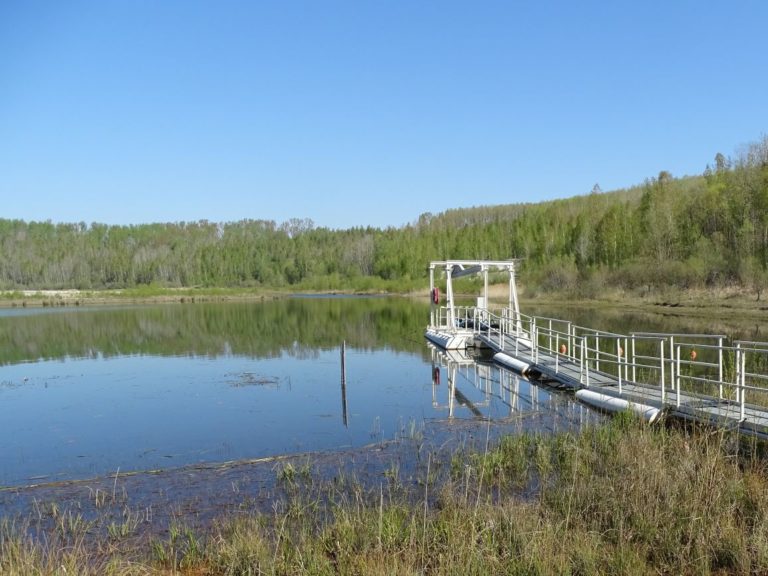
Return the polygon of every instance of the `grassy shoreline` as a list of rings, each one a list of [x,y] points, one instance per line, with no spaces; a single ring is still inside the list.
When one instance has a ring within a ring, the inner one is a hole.
[[[234,575],[257,574],[701,574],[751,574],[768,572],[768,470],[759,445],[746,443],[726,432],[649,426],[622,414],[607,425],[552,436],[525,434],[507,437],[488,451],[455,454],[449,461],[428,460],[416,481],[404,486],[392,477],[383,478],[379,487],[367,490],[354,482],[328,481],[309,491],[314,480],[302,470],[282,468],[275,471],[287,494],[267,513],[231,514],[220,519],[209,533],[195,533],[182,524],[172,526],[165,536],[139,545],[114,532],[96,544],[85,545],[86,525],[72,517],[61,519],[41,546],[26,536],[16,523],[0,523],[0,574],[189,574]]]
[[[243,301],[255,301],[281,298],[304,294],[364,296],[409,295],[405,292],[392,291],[388,289],[336,290],[300,289],[232,288],[221,287],[201,288],[170,288],[148,286],[128,289],[80,290],[10,290],[0,291],[0,308],[21,308],[113,305],[159,303],[181,303]]]
[[[255,301],[288,297],[298,294],[380,296],[398,296],[428,299],[428,290],[424,289],[402,289],[392,284],[375,289],[345,290],[235,288],[168,288],[152,286],[128,289],[102,290],[52,290],[0,291],[0,308],[18,308],[117,305],[133,304]],[[642,311],[667,314],[671,313],[689,316],[768,316],[768,302],[756,299],[749,291],[737,288],[726,289],[661,291],[648,294],[616,292],[607,293],[599,298],[585,298],[562,293],[531,293],[523,289],[520,298],[523,310],[529,306],[576,307]],[[506,299],[506,286],[496,285],[491,287],[490,300],[502,306]],[[473,297],[475,292],[467,292],[467,297]]]

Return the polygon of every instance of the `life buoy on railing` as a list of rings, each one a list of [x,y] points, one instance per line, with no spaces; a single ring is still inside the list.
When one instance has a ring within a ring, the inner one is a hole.
[[[435,287],[432,292],[432,300],[434,304],[439,304],[439,288]]]
[[[439,386],[440,384],[440,368],[438,367],[434,367],[433,372],[433,384]]]

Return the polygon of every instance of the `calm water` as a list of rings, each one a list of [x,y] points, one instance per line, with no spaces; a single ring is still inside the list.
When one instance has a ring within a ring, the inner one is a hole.
[[[579,422],[588,411],[565,395],[550,393],[488,363],[459,356],[442,356],[426,344],[422,333],[428,317],[428,305],[403,299],[369,298],[296,298],[252,303],[193,304],[115,308],[0,310],[0,484],[4,486],[114,474],[115,470],[147,470],[299,452],[354,447],[409,434],[433,422],[480,420],[513,421],[532,413],[558,414]],[[599,314],[592,311],[558,310],[555,314],[587,325],[618,331],[628,328],[651,330],[702,330],[708,326],[683,326],[666,317]],[[341,341],[346,341],[346,387],[342,395],[340,356]]]
[[[431,421],[491,418],[503,421],[534,410],[567,410],[575,405],[564,397],[555,397],[489,365],[440,356],[422,339],[429,307],[404,299],[364,298],[297,298],[253,303],[192,304],[117,308],[0,310],[0,486],[97,476],[122,471],[176,467],[201,462],[211,463],[287,453],[355,447],[412,433]],[[346,341],[346,387],[342,396],[340,356],[341,341]]]

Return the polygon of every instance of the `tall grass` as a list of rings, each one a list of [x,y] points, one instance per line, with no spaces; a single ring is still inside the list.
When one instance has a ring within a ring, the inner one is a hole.
[[[117,573],[173,573],[237,575],[276,574],[755,574],[768,573],[768,476],[763,458],[755,451],[744,451],[744,442],[725,432],[650,427],[622,415],[608,425],[574,434],[508,437],[488,452],[455,456],[442,482],[428,472],[411,492],[387,490],[385,479],[377,489],[329,484],[322,499],[296,489],[270,514],[223,518],[203,540],[187,532],[174,534],[141,564],[128,563],[124,557],[95,554],[92,550],[76,549],[82,564],[70,567],[77,573],[94,573],[89,565]],[[68,550],[33,545],[7,526],[0,534],[0,574],[55,573],[58,562],[71,562]]]

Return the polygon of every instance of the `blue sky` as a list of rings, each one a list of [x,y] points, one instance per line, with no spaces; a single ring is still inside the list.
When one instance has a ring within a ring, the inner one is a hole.
[[[676,176],[701,173],[717,152],[729,155],[768,132],[768,46],[765,42],[768,2],[643,1],[567,2],[361,0],[253,1],[138,0],[48,1],[0,1],[0,217],[61,222],[147,223],[172,221],[311,218],[319,227],[399,226],[416,220],[421,213],[475,205],[539,201],[588,193],[596,182],[605,190],[637,184],[665,169]]]

